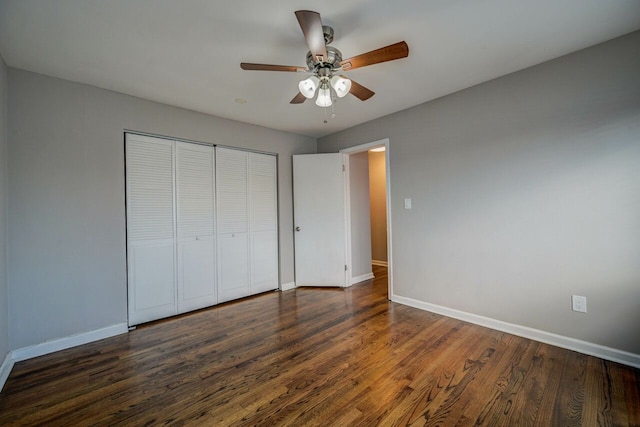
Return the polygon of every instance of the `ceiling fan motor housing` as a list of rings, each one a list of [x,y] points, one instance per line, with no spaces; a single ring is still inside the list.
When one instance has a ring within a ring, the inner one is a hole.
[[[325,61],[321,62],[317,61],[316,60],[310,51],[307,53],[306,62],[309,70],[313,71],[319,68],[327,66],[333,69],[340,68],[340,63],[342,60],[342,56],[341,52],[337,49],[328,45],[326,48],[327,53],[327,57]]]

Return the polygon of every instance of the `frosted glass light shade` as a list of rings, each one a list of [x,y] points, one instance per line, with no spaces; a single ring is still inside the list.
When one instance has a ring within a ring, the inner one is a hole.
[[[325,87],[321,87],[318,92],[318,96],[316,100],[316,105],[317,105],[321,107],[328,107],[332,105],[331,95],[329,87],[325,85],[322,85]]]
[[[299,91],[307,98],[313,98],[314,95],[319,83],[319,79],[315,76],[312,76],[307,79],[303,80],[299,82]]]
[[[345,96],[349,93],[351,86],[351,80],[343,78],[339,76],[333,76],[330,81],[331,85],[336,92],[337,96],[341,98]]]

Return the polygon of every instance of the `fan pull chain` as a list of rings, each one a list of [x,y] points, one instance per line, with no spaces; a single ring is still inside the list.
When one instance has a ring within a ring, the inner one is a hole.
[[[335,110],[335,104],[337,99],[338,98],[332,95],[331,113],[330,118],[333,119],[336,117]],[[325,124],[329,123],[328,122],[328,108],[324,108],[325,118],[323,122]]]

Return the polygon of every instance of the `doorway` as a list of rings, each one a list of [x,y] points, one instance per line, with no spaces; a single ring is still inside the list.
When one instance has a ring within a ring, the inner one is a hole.
[[[347,206],[347,239],[346,248],[348,264],[351,268],[347,285],[352,285],[373,277],[373,265],[387,268],[388,280],[388,298],[392,296],[392,275],[390,197],[389,138],[376,141],[342,150],[340,152],[346,156],[347,175],[345,181]]]

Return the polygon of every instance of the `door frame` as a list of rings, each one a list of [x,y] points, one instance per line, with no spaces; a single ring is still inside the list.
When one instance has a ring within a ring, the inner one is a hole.
[[[385,170],[386,192],[387,233],[388,290],[388,298],[390,301],[393,294],[392,237],[391,198],[390,159],[389,146],[390,148],[390,141],[388,137],[375,141],[339,150],[346,158],[350,155],[368,151],[373,148],[385,146]],[[350,219],[351,207],[350,180],[348,164],[348,159],[345,159],[344,163],[346,167],[344,183],[345,185],[345,198],[346,246],[347,265],[351,268],[351,234]]]

